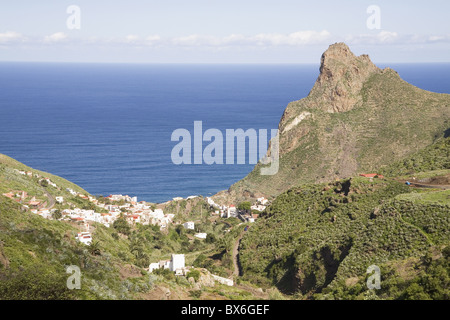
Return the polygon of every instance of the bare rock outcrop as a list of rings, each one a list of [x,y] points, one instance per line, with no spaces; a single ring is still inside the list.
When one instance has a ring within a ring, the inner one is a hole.
[[[368,55],[362,55],[357,57],[352,53],[347,45],[343,43],[337,43],[330,46],[323,54],[321,58],[320,74],[316,82],[309,95],[312,99],[312,103],[315,107],[320,108],[324,111],[332,113],[337,112],[345,112],[351,110],[360,101],[361,97],[360,92],[363,85],[372,74],[382,72],[379,68],[373,64]]]

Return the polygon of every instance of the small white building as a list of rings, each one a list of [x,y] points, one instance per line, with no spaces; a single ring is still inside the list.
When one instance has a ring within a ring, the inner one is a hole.
[[[164,213],[162,209],[155,209],[155,211],[151,213],[150,214],[151,217],[157,219],[162,219],[164,217]]]
[[[268,201],[266,198],[262,197],[258,198],[257,197],[257,201],[262,205],[265,205]]]
[[[186,273],[187,268],[185,266],[185,258],[184,254],[172,254],[171,259],[172,260],[164,260],[160,261],[157,263],[151,263],[149,266],[149,271],[150,273],[157,269],[168,269],[173,272],[177,275],[185,275]]]
[[[207,235],[207,233],[198,233],[194,235],[196,237],[200,239],[206,239]]]
[[[266,206],[262,205],[253,205],[252,207],[251,205],[251,210],[254,210],[262,212],[263,211],[266,209]]]
[[[170,264],[170,270],[174,272],[178,271],[177,270],[185,268],[185,258],[184,254],[172,254]]]
[[[159,269],[160,266],[159,263],[150,263],[149,267],[149,271],[151,274],[154,270]]]
[[[63,203],[64,199],[62,196],[58,196],[54,199],[56,199],[56,202],[60,203],[59,204]]]
[[[184,228],[188,229],[189,230],[194,230],[195,228],[195,223],[192,221],[188,221],[190,222],[186,222],[183,224]]]
[[[232,206],[226,208],[226,209],[222,215],[222,217],[227,218],[233,217],[237,217],[237,211],[235,206],[234,205],[230,205]]]
[[[171,262],[170,260],[161,260],[163,261],[159,261],[159,268],[168,269],[170,270]]]
[[[81,242],[87,245],[90,245],[92,241],[92,237],[90,232],[81,232],[77,235],[76,239]]]

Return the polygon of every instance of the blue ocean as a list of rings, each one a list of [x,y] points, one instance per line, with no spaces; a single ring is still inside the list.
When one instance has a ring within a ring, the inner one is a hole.
[[[319,65],[194,65],[27,63],[5,63],[0,63],[0,152],[16,159],[34,168],[61,176],[79,185],[94,195],[127,194],[149,202],[163,202],[178,196],[202,195],[207,196],[223,190],[244,177],[252,170],[254,164],[232,165],[204,164],[174,165],[170,155],[177,142],[171,141],[172,132],[181,127],[193,133],[194,121],[202,121],[204,131],[210,128],[220,129],[225,135],[225,129],[276,129],[285,108],[289,102],[303,98],[309,93],[319,73]],[[399,64],[389,66],[397,70],[403,79],[423,89],[450,94],[450,64]]]

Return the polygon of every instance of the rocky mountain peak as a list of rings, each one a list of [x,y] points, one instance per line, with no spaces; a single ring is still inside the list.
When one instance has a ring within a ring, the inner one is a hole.
[[[372,74],[382,71],[372,63],[368,55],[355,56],[346,44],[342,43],[337,43],[330,46],[323,54],[321,58],[320,74],[310,94],[316,102],[316,106],[330,113],[337,112],[343,112],[351,110],[360,99],[360,91],[363,85]]]

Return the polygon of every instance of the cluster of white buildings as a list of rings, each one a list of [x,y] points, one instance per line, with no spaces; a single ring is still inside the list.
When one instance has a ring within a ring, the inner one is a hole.
[[[108,198],[112,201],[120,201],[122,200],[126,202],[133,202],[137,203],[137,197],[133,197],[126,195],[111,195],[106,198]]]
[[[228,205],[230,206],[220,205],[216,204],[213,199],[207,198],[208,204],[215,209],[214,214],[219,216],[223,218],[237,217],[241,216],[235,205]],[[261,196],[251,207],[252,212],[254,210],[261,212],[265,210],[269,201],[269,200]],[[251,214],[253,215],[246,215],[246,217],[249,222],[253,222],[257,219],[258,215]]]
[[[34,174],[30,171],[23,171],[16,169],[13,170],[15,171],[22,175],[26,175],[30,177],[34,176],[32,175]],[[39,177],[37,176],[39,175],[35,174],[36,177]]]
[[[117,219],[118,215],[114,216],[109,213],[99,213],[92,210],[88,210],[76,208],[74,209],[66,209],[62,211],[63,216],[68,219],[75,221],[86,222],[95,222],[100,223],[106,226],[106,227],[110,227],[113,222]]]
[[[179,201],[186,200],[182,197],[175,197],[171,200],[175,201]],[[187,200],[191,200],[199,197],[197,196],[189,196],[185,199]]]
[[[63,214],[73,220],[84,221],[97,222],[109,227],[113,224],[116,219],[123,215],[129,224],[134,224],[139,223],[145,225],[157,225],[162,229],[167,228],[172,223],[175,216],[174,214],[164,214],[163,209],[157,209],[153,210],[144,202],[137,203],[135,200],[130,202],[127,202],[123,205],[97,203],[97,206],[108,211],[107,213],[99,213],[92,210],[86,210],[77,208],[73,209],[67,209],[62,212]],[[137,200],[136,196],[127,200],[132,199]]]
[[[254,210],[262,212],[263,211],[266,209],[266,205],[268,204],[268,200],[263,197],[259,198],[258,197],[256,204],[255,204],[251,206],[251,210]]]
[[[70,188],[66,188],[66,191],[70,193],[71,195],[75,196],[79,195],[77,194],[79,193]]]
[[[223,218],[235,217],[239,216],[236,208],[235,205],[228,205],[230,206],[216,204],[213,199],[208,197],[207,199],[207,203],[212,207],[215,209],[214,214],[219,216]]]
[[[14,169],[14,171],[22,175],[30,177],[33,177],[33,173],[30,171],[21,171],[23,170]],[[48,184],[56,188],[57,188],[57,185],[48,178],[43,178]],[[40,178],[42,177],[38,174],[34,174],[34,175],[36,178]]]

